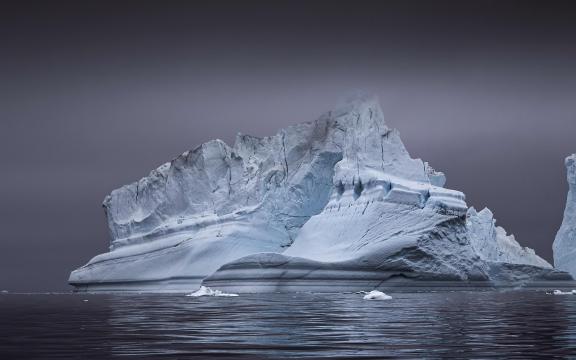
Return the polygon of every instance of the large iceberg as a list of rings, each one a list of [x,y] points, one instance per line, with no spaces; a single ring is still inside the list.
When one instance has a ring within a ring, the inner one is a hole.
[[[567,274],[555,270],[531,250],[522,247],[502,229],[495,226],[491,211],[468,210],[463,192],[443,188],[446,177],[421,160],[410,158],[397,131],[387,126],[377,100],[368,96],[355,96],[315,121],[291,126],[270,137],[260,138],[239,134],[232,148],[220,140],[210,141],[164,164],[139,181],[113,191],[103,202],[112,239],[109,252],[97,256],[71,274],[69,282],[80,291],[189,291],[203,285],[235,293],[281,291],[355,291],[388,286],[441,286],[448,282],[457,286],[536,283],[540,281],[571,279]]]
[[[556,236],[553,246],[554,260],[554,264],[557,268],[568,272],[576,277],[576,153],[566,158],[565,163],[567,170],[567,177],[569,188],[564,215],[562,224]]]

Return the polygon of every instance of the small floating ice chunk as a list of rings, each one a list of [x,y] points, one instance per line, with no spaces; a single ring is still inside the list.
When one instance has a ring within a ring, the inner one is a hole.
[[[384,293],[377,290],[372,290],[363,297],[364,300],[388,300],[392,299],[392,297]]]
[[[567,291],[567,292],[559,290],[554,290],[553,293],[555,295],[576,295],[576,290]]]
[[[1,293],[5,294],[9,293],[8,290],[2,290]]]
[[[235,297],[239,294],[225,293],[219,290],[214,290],[208,287],[202,286],[198,289],[198,290],[190,294],[188,294],[185,296],[194,297],[208,296],[227,297]]]

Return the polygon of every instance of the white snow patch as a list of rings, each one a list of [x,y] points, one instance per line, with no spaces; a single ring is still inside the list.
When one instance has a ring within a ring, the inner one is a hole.
[[[364,300],[390,300],[393,298],[392,297],[384,293],[377,290],[372,290],[363,297]]]
[[[202,286],[198,289],[198,290],[190,294],[185,295],[191,297],[211,296],[224,297],[235,297],[239,294],[225,293],[219,290],[214,290],[208,287]]]

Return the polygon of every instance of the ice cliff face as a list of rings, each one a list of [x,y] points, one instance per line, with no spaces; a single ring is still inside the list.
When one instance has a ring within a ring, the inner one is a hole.
[[[554,264],[557,268],[568,272],[576,277],[576,153],[566,158],[565,163],[567,170],[567,177],[569,188],[563,220],[562,224],[557,234],[553,245],[554,259]]]
[[[546,262],[495,227],[491,213],[470,211],[466,220],[467,209],[463,193],[443,188],[445,177],[420,159],[412,159],[401,142],[398,131],[386,127],[381,109],[374,98],[358,96],[316,120],[289,127],[271,137],[259,138],[239,134],[232,148],[220,140],[208,142],[161,166],[139,181],[113,191],[104,201],[112,241],[109,252],[95,257],[86,265],[72,272],[69,281],[79,289],[98,290],[138,290],[171,291],[196,289],[204,278],[207,286],[237,291],[318,290],[329,280],[344,290],[402,280],[489,282],[501,273],[501,264],[515,264],[505,270],[507,280],[526,279],[526,267],[530,267],[530,280],[558,276]]]

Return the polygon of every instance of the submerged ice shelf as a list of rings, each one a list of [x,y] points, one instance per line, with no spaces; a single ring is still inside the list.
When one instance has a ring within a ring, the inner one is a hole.
[[[396,131],[386,125],[376,98],[360,96],[353,98],[314,121],[291,126],[270,137],[260,138],[239,134],[231,147],[219,140],[210,141],[161,166],[139,181],[113,191],[104,201],[111,237],[110,252],[96,256],[84,266],[72,272],[69,282],[81,291],[189,291],[203,285],[233,293],[280,291],[353,291],[392,286],[454,283],[458,286],[479,285],[483,286],[527,284],[542,281],[571,279],[566,273],[555,270],[530,249],[524,248],[495,223],[491,211],[468,209],[463,193],[444,188],[445,176],[421,160],[411,158]]]

